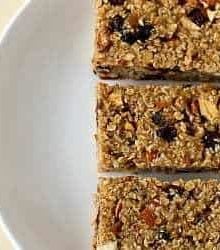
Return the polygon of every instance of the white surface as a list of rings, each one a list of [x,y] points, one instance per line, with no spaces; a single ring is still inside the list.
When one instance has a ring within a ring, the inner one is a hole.
[[[1,213],[7,225],[23,250],[53,250],[90,249],[90,212],[92,193],[95,189],[96,176],[94,144],[94,86],[90,65],[92,42],[92,4],[87,1],[51,0],[37,0],[32,2],[18,19],[3,42],[0,48],[0,186],[0,199]]]
[[[91,219],[92,195],[95,190],[96,182],[96,153],[94,136],[95,128],[95,82],[90,65],[93,41],[92,2],[84,0],[33,0],[12,27],[0,47],[0,211],[5,223],[21,248],[25,250],[84,250],[91,249]],[[161,179],[173,179],[181,177],[191,178],[196,177],[218,177],[220,174],[190,174],[160,175]]]

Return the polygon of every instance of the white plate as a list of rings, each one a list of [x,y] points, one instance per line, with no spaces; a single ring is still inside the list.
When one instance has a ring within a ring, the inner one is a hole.
[[[94,139],[94,94],[95,88],[90,64],[92,52],[93,29],[92,22],[92,1],[64,0],[34,0],[27,7],[12,26],[0,45],[0,204],[2,217],[21,249],[28,250],[77,250],[90,249],[91,225],[90,212],[92,197],[96,182],[96,171]]]
[[[80,0],[33,0],[22,13],[12,26],[0,45],[0,209],[3,220],[21,249],[28,250],[84,250],[91,249],[91,217],[92,199],[96,184],[96,153],[94,136],[95,130],[95,78],[92,73],[91,66],[91,61],[93,42],[93,18],[92,1]],[[196,177],[220,177],[215,174],[197,174],[159,175],[164,179],[173,179],[181,177],[189,178]]]

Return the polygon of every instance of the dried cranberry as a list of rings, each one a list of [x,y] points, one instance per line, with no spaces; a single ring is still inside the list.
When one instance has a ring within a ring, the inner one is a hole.
[[[215,150],[216,146],[220,146],[220,134],[218,132],[212,131],[206,131],[204,136],[203,137],[202,141],[206,149],[207,148],[213,148],[211,149]]]
[[[201,27],[204,24],[208,21],[207,15],[206,17],[200,8],[195,8],[189,12],[188,16],[191,20],[192,22]]]
[[[136,32],[136,36],[137,40],[141,40],[139,41],[144,42],[151,36],[152,31],[154,28],[151,24],[146,24],[143,26],[139,25]]]
[[[152,116],[152,120],[154,124],[160,126],[164,126],[166,122],[161,111],[157,111],[159,112],[155,112]]]
[[[110,27],[111,31],[121,32],[120,31],[122,30],[124,22],[124,18],[122,16],[118,15],[117,15],[113,17],[110,22]]]
[[[131,45],[135,43],[137,41],[136,34],[132,32],[126,30],[122,32],[121,40],[124,42],[125,42]]]
[[[172,142],[175,138],[177,135],[177,131],[175,127],[174,126],[170,126],[168,125],[166,126],[161,128],[157,130],[157,136],[163,139],[168,142]]]
[[[110,4],[115,6],[116,5],[123,5],[125,1],[126,0],[109,0]]]

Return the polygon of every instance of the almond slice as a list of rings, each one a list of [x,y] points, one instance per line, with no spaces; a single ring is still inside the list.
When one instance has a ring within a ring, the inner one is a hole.
[[[200,98],[199,101],[200,110],[202,115],[203,115],[213,123],[216,123],[220,121],[220,113],[216,105],[210,101],[206,99],[202,98]]]
[[[106,244],[99,246],[97,246],[97,250],[117,250],[118,249],[117,246],[117,241],[109,241],[111,242],[107,242]]]

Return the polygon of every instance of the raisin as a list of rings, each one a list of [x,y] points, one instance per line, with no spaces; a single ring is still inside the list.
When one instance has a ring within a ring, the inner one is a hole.
[[[124,42],[125,42],[131,45],[133,44],[137,41],[136,34],[133,32],[131,32],[126,30],[122,32],[121,40]]]
[[[174,126],[170,126],[168,125],[166,126],[161,128],[157,130],[157,136],[163,139],[168,142],[172,142],[175,138],[177,135],[177,131],[175,127]]]
[[[165,229],[162,228],[158,231],[157,238],[160,240],[170,241],[171,240],[171,236],[169,232]]]
[[[154,124],[159,126],[163,126],[167,123],[166,122],[161,111],[157,111],[159,112],[155,112],[152,116],[152,120]]]
[[[124,18],[119,15],[117,15],[113,17],[110,22],[110,27],[111,31],[121,32],[120,31],[122,30],[124,22]]]
[[[115,6],[118,5],[123,5],[125,1],[126,0],[109,0],[110,4]]]
[[[186,0],[178,0],[178,4],[183,5],[187,4],[186,3]]]
[[[150,24],[146,24],[143,26],[139,25],[136,32],[136,39],[142,41],[140,42],[144,42],[151,36],[152,30],[155,28]]]
[[[130,112],[130,108],[129,104],[125,103],[124,103],[122,108],[121,111],[122,112]]]
[[[193,136],[195,135],[195,129],[191,123],[189,123],[188,125],[187,123],[186,130],[188,135]]]
[[[176,196],[182,196],[185,190],[182,187],[174,185],[170,185],[166,186],[163,190],[166,194],[167,192],[167,197],[170,201],[171,200]]]
[[[204,24],[208,21],[207,15],[206,17],[200,8],[195,8],[189,12],[188,16],[191,20],[192,22],[201,27]]]
[[[220,134],[218,132],[214,131],[206,131],[204,137],[203,135],[202,141],[205,147],[206,148],[210,148],[214,150],[215,150],[217,146],[220,146]]]

